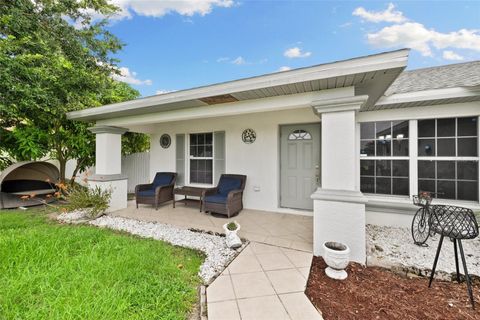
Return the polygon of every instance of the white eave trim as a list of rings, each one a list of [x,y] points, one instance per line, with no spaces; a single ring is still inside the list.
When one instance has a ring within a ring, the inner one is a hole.
[[[404,68],[407,64],[409,49],[400,50],[335,62],[315,66],[280,72],[249,78],[168,93],[94,108],[71,112],[67,114],[67,118],[80,120],[88,118],[94,121],[96,116],[110,115],[115,118],[115,113],[135,109],[137,110],[150,107],[171,103],[189,101],[207,97],[253,90],[314,80],[325,79],[359,73],[398,68]]]
[[[401,104],[406,103],[427,101],[447,99],[458,98],[462,98],[480,96],[480,87],[454,87],[452,88],[436,89],[419,91],[404,93],[395,94],[388,96],[384,96],[378,100],[378,102],[374,105],[379,106],[383,106],[395,104]]]

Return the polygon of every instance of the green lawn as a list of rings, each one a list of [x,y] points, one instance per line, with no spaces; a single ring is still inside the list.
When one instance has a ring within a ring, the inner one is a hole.
[[[150,240],[88,226],[76,226],[60,225],[47,219],[42,213],[31,211],[0,211],[0,319],[186,319],[197,299],[197,287],[200,283],[197,273],[204,256],[196,251],[175,247],[160,241]]]

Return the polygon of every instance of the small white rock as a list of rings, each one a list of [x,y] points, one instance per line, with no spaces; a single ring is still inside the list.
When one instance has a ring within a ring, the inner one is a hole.
[[[368,263],[375,261],[387,261],[392,264],[418,268],[420,270],[426,269],[431,270],[434,260],[439,238],[439,236],[430,237],[427,241],[428,247],[423,247],[415,245],[412,238],[410,228],[388,227],[384,226],[366,225],[367,241],[367,248],[370,247],[380,246],[384,251],[373,250],[370,257],[375,259],[369,259]],[[480,276],[480,249],[480,237],[472,240],[462,240],[469,274]],[[455,263],[453,243],[447,238],[445,238],[443,244],[436,271],[450,274],[455,272]],[[463,269],[460,261],[460,272],[463,273]]]

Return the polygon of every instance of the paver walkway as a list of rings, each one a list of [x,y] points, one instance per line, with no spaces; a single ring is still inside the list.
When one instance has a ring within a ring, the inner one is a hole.
[[[284,319],[297,320],[312,320],[323,319],[320,314],[307,298],[304,292],[312,258],[312,253],[283,248],[275,246],[252,242],[240,254],[228,267],[207,289],[208,320],[280,320]]]

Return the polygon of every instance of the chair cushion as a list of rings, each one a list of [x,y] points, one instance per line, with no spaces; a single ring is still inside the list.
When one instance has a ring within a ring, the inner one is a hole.
[[[207,202],[225,204],[227,201],[227,195],[218,194],[214,194],[216,195],[207,196],[204,198],[204,202]]]
[[[218,193],[227,196],[230,191],[235,190],[240,188],[242,183],[241,179],[229,177],[225,177],[220,180],[218,187]]]
[[[147,190],[139,191],[138,194],[139,197],[155,197],[155,190],[151,189],[149,190]]]
[[[159,186],[163,186],[170,185],[172,180],[172,176],[171,174],[167,174],[157,173],[154,179],[153,184],[154,188],[158,187]]]

